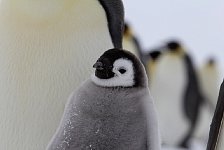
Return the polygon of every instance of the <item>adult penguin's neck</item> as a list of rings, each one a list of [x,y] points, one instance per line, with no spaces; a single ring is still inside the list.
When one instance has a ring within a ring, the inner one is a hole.
[[[21,21],[35,21],[42,22],[47,20],[50,21],[56,19],[54,18],[58,18],[59,15],[63,15],[63,11],[64,12],[70,8],[75,1],[73,0],[1,0],[1,3],[0,12],[4,14],[4,15],[8,14],[7,15],[13,16],[17,18]]]

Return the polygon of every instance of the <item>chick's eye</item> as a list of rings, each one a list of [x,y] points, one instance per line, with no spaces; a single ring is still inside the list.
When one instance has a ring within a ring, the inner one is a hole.
[[[126,70],[122,68],[118,70],[121,74],[123,74],[127,71]]]

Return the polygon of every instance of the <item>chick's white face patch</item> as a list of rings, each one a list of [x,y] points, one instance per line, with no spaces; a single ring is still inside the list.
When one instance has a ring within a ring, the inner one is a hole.
[[[91,77],[93,82],[98,85],[100,86],[107,87],[115,87],[119,86],[126,87],[130,87],[134,85],[135,84],[134,79],[134,74],[133,63],[129,60],[123,58],[119,58],[121,59],[116,60],[113,65],[113,70],[111,70],[115,73],[114,77],[113,77],[109,79],[101,79],[95,76],[95,74],[94,73]]]

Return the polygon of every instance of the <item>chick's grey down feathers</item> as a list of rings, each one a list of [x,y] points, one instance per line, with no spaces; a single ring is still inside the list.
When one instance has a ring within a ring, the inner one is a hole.
[[[72,95],[68,104],[67,105],[65,113],[59,129],[52,142],[48,150],[80,150],[84,149],[105,150],[147,150],[147,146],[146,115],[143,108],[143,104],[144,98],[148,98],[148,94],[147,90],[143,89],[134,90],[130,89],[120,88],[103,88],[96,85],[91,81],[89,80],[83,84],[81,88]],[[136,99],[136,97],[141,97],[143,98]]]

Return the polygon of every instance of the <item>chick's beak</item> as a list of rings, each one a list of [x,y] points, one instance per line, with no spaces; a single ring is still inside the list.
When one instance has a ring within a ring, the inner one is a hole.
[[[99,70],[103,70],[104,68],[103,67],[103,63],[98,61],[93,65],[93,68],[95,68]]]

